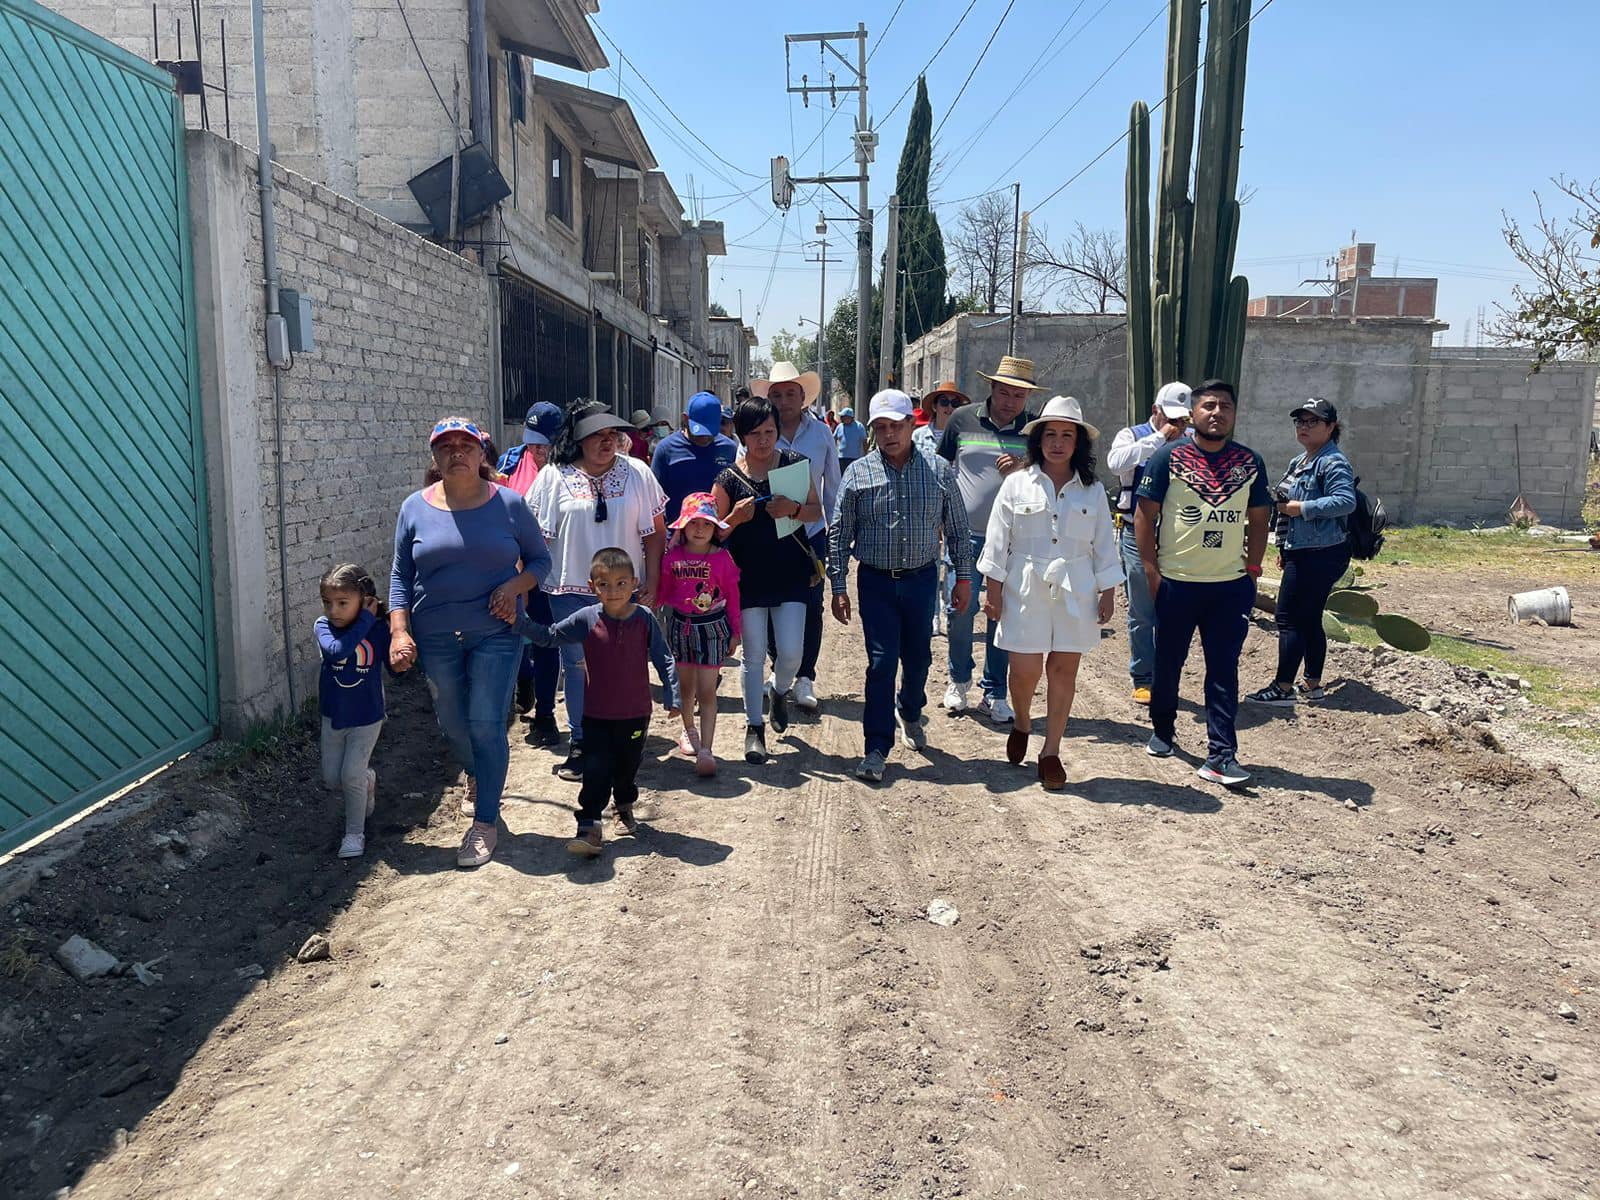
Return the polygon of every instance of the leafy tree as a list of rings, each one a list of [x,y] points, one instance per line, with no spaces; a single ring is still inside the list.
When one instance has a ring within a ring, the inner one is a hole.
[[[716,317],[726,317],[730,315],[724,306],[719,301],[712,301],[709,306],[709,315]]]
[[[857,332],[857,299],[852,293],[838,301],[827,323],[825,344],[831,376],[838,388],[851,397],[853,403],[864,403],[866,397],[854,397],[855,383]],[[869,388],[875,390],[878,377],[878,355],[881,326],[882,292],[875,286],[872,292],[872,318],[869,322],[869,335],[867,365]]]
[[[1500,343],[1530,346],[1534,354],[1533,371],[1556,359],[1582,357],[1600,350],[1600,254],[1600,179],[1587,184],[1559,175],[1552,180],[1558,190],[1577,205],[1571,216],[1559,217],[1547,214],[1543,200],[1534,193],[1538,217],[1535,226],[1526,232],[1516,219],[1504,215],[1503,235],[1514,256],[1533,277],[1532,284],[1513,286],[1511,305],[1497,305],[1498,316],[1489,332]]]
[[[772,362],[790,361],[802,372],[817,369],[815,337],[780,328],[768,341],[768,354]]]

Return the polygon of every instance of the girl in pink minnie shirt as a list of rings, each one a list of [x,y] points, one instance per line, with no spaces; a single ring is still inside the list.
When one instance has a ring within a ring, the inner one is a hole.
[[[713,750],[720,669],[733,652],[740,638],[739,571],[730,554],[715,543],[716,533],[729,527],[718,518],[714,496],[696,492],[685,499],[679,516],[672,526],[675,537],[662,562],[659,603],[667,612],[667,640],[675,658],[681,684],[683,731],[676,743],[680,752],[695,760],[697,775],[710,776],[717,772]],[[699,701],[699,724],[696,728],[695,699]]]

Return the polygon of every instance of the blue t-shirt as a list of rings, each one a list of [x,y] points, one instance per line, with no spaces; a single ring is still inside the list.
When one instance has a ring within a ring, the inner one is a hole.
[[[453,511],[440,509],[427,502],[422,491],[411,494],[402,504],[397,521],[390,598],[390,609],[409,609],[414,634],[452,631],[470,633],[504,631],[507,625],[489,612],[489,599],[493,590],[526,569],[542,580],[551,570],[551,558],[536,519],[520,495],[509,488],[493,484],[489,500],[475,509]]]
[[[666,438],[657,446],[651,461],[651,470],[668,498],[664,518],[668,525],[678,517],[684,498],[698,492],[709,492],[718,475],[735,462],[739,448],[732,438],[719,434],[706,446],[696,445],[685,431],[679,430]]]
[[[336,630],[325,616],[314,623],[322,658],[319,679],[319,703],[322,716],[330,721],[335,730],[375,724],[385,718],[385,709],[382,670],[388,659],[390,636],[388,625],[363,608],[352,625]]]
[[[834,432],[841,459],[856,459],[864,454],[867,434],[864,426],[858,421],[845,422],[841,421]]]

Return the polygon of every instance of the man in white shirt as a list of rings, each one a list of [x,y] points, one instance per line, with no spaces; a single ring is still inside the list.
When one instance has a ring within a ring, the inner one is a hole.
[[[1117,500],[1117,521],[1121,557],[1127,576],[1125,587],[1133,699],[1139,704],[1149,705],[1155,660],[1155,608],[1142,567],[1134,531],[1135,494],[1143,467],[1160,447],[1187,434],[1191,413],[1191,389],[1182,382],[1169,382],[1158,391],[1149,422],[1120,430],[1106,456],[1106,467],[1118,477],[1120,485]]]
[[[818,559],[825,561],[828,554],[828,528],[834,512],[841,476],[839,454],[832,431],[810,411],[822,388],[817,372],[799,372],[791,362],[774,362],[769,379],[752,381],[752,389],[771,403],[777,412],[778,448],[801,455],[809,461],[812,482],[822,503],[823,517],[805,526],[805,535]],[[808,599],[803,653],[792,694],[793,702],[808,713],[817,711],[819,704],[814,687],[823,634],[823,585],[819,579]],[[768,640],[775,654],[776,639]]]

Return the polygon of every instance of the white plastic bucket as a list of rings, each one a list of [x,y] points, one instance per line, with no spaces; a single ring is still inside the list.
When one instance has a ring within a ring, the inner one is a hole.
[[[1511,595],[1509,599],[1508,609],[1511,622],[1515,623],[1535,617],[1552,626],[1570,626],[1572,614],[1570,599],[1567,590],[1563,587],[1559,586]]]

